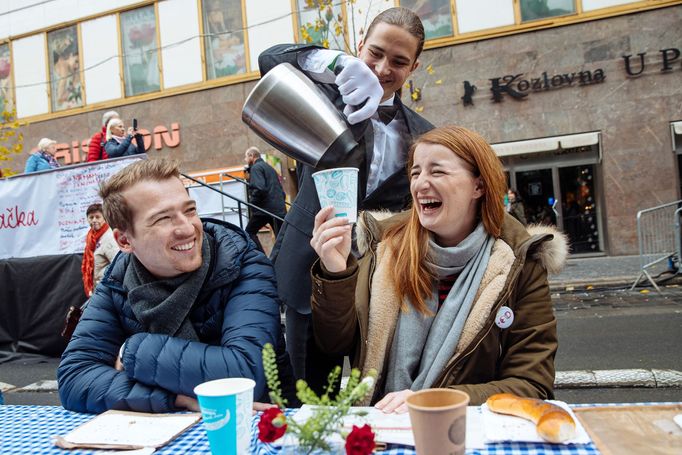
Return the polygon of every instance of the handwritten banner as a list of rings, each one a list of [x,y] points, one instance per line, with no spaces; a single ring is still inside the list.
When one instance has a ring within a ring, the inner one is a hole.
[[[85,213],[88,205],[100,201],[98,194],[99,183],[136,160],[146,157],[138,155],[133,157],[127,157],[55,169],[55,170],[19,176],[8,179],[0,179],[0,259],[15,257],[21,258],[48,255],[83,253],[86,235],[89,228]]]

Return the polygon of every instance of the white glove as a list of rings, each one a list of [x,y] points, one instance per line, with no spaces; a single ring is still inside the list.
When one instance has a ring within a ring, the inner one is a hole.
[[[369,118],[376,112],[384,92],[378,78],[366,64],[358,58],[342,54],[337,59],[336,66],[342,66],[342,70],[336,77],[335,81],[343,100],[346,105],[343,112],[347,117],[348,122],[353,125]]]

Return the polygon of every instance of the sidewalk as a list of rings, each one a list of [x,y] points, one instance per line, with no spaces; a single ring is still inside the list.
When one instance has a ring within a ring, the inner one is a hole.
[[[629,256],[611,256],[580,258],[569,258],[566,265],[561,273],[557,275],[549,275],[550,289],[557,291],[570,291],[580,287],[631,287],[640,273],[640,258],[638,254]],[[664,262],[647,270],[654,277],[667,270],[667,263]],[[644,277],[640,282],[641,286],[652,287]]]

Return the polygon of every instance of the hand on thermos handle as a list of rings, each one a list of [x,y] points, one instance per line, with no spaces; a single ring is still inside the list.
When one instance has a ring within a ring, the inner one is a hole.
[[[345,104],[344,112],[350,124],[356,124],[371,117],[376,112],[384,92],[378,78],[366,64],[358,58],[350,56],[344,54],[338,57],[336,67],[342,68],[336,77],[335,82]]]

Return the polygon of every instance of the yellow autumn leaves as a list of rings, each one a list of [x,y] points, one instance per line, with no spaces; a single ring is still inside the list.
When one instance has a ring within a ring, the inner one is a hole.
[[[0,126],[0,162],[5,161],[12,161],[13,155],[21,153],[23,149],[23,134],[17,131],[20,125],[16,118],[16,109],[8,110],[3,108],[1,115],[2,119],[2,123]],[[15,174],[11,169],[3,168],[2,175],[7,176]]]

